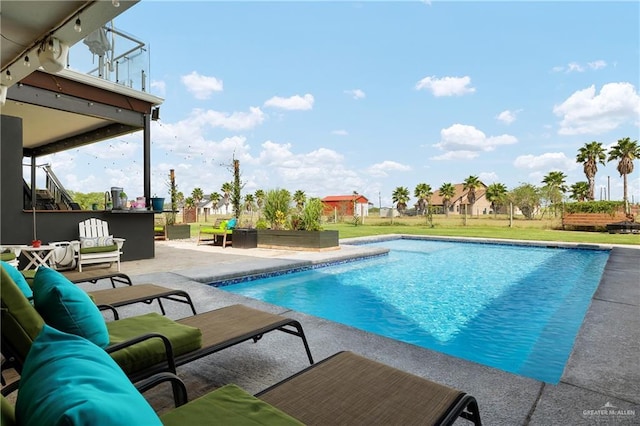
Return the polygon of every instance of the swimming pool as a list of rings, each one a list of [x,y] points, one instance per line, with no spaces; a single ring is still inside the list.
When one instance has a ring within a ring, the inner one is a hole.
[[[398,239],[371,244],[390,248],[389,255],[226,286],[222,289],[410,343],[549,383],[558,383],[589,304],[600,280],[609,251],[403,239]]]

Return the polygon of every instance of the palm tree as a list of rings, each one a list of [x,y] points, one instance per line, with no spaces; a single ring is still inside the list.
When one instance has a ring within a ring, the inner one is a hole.
[[[414,195],[418,200],[417,204],[418,208],[418,214],[426,214],[426,207],[430,204],[430,200],[433,192],[429,184],[423,183],[419,183],[414,190]]]
[[[264,204],[265,198],[265,192],[261,189],[257,189],[254,194],[256,203],[258,209],[261,210]]]
[[[196,223],[198,220],[198,206],[201,201],[204,197],[204,195],[203,190],[199,187],[197,187],[192,190],[191,197],[193,200],[196,207]]]
[[[566,193],[568,189],[565,183],[566,175],[560,171],[551,171],[544,177],[542,181],[545,185],[543,189],[545,196],[550,202],[553,208],[555,217],[557,215],[557,207],[562,201],[564,193]]]
[[[250,219],[251,223],[253,223],[253,219],[254,201],[254,195],[252,194],[246,194],[244,198],[244,210],[250,212]]]
[[[595,176],[597,172],[597,164],[599,163],[605,166],[606,153],[600,142],[592,141],[579,148],[576,158],[576,162],[583,163],[583,169],[588,181],[589,188],[588,199],[590,200],[594,200],[595,185]]]
[[[640,158],[640,147],[637,140],[631,141],[629,137],[617,140],[617,144],[612,147],[609,153],[608,161],[619,160],[617,168],[618,171],[623,178],[623,200],[625,203],[625,207],[628,213],[628,192],[627,175],[632,173],[634,169],[633,162],[634,159]]]
[[[482,184],[478,177],[471,175],[464,180],[463,185],[463,190],[467,190],[467,198],[470,205],[471,214],[473,217],[473,209],[476,199],[476,189],[482,186]]]
[[[410,198],[409,196],[409,192],[408,188],[404,187],[397,187],[394,191],[392,195],[392,201],[397,204],[397,208],[401,215],[406,210],[407,204]]]
[[[570,186],[571,198],[576,200],[582,202],[590,198],[591,194],[591,190],[589,182],[580,181],[582,182],[577,182]]]
[[[231,182],[226,182],[222,184],[221,189],[224,195],[223,194],[223,199],[225,207],[225,213],[229,214],[228,213],[228,206],[230,202],[230,198],[231,194],[233,191],[233,186]]]
[[[214,210],[216,211],[221,198],[221,195],[217,192],[212,192],[209,197],[212,204],[212,213]]]
[[[448,218],[449,214],[449,204],[451,200],[455,194],[455,188],[453,184],[449,183],[443,183],[439,189],[439,194],[443,200],[443,205],[445,212],[445,214]]]
[[[488,186],[486,190],[486,197],[488,201],[490,201],[492,209],[494,212],[494,218],[497,214],[498,207],[504,203],[508,191],[505,185],[501,183],[493,183]]]
[[[296,207],[300,212],[304,207],[304,205],[306,201],[306,195],[303,190],[298,190],[294,193],[293,197],[293,201],[296,203]]]

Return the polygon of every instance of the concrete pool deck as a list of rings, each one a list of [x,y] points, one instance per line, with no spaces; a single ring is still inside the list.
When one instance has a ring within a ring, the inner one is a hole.
[[[240,276],[344,259],[379,254],[380,249],[349,244],[350,240],[341,240],[341,249],[321,252],[303,252],[279,250],[226,248],[196,245],[194,241],[160,241],[156,243],[156,258],[122,263],[122,272],[129,274],[136,284],[148,282],[189,291],[199,312],[238,303],[295,318],[303,325],[314,359],[318,361],[342,350],[350,350],[417,375],[463,390],[478,399],[483,424],[491,425],[541,425],[640,424],[640,246],[614,246],[597,290],[592,301],[559,384],[551,385],[401,342],[284,308],[230,293],[204,284]],[[180,367],[178,373],[188,385],[190,400],[226,383],[235,383],[254,394],[309,365],[299,338],[276,332],[266,335],[257,344],[246,342]],[[165,388],[152,391],[147,396],[157,410],[161,411],[171,406],[170,391]],[[188,308],[182,304],[165,302],[169,317],[178,318],[190,315]],[[118,309],[124,317],[158,309],[142,304]],[[87,289],[108,288],[108,282],[82,285]]]

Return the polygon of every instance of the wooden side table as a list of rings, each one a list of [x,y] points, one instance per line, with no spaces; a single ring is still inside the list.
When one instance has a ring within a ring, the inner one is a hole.
[[[48,266],[53,266],[53,256],[56,246],[50,245],[42,245],[39,247],[25,246],[21,247],[21,251],[25,256],[29,262],[22,270],[35,269],[41,265]]]

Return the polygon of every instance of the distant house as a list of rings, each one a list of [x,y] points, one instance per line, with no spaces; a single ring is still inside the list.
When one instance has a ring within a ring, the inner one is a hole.
[[[487,186],[482,183],[480,187],[475,190],[476,198],[473,208],[473,212],[467,196],[469,191],[463,189],[465,184],[460,183],[454,185],[455,193],[449,203],[449,214],[465,214],[465,205],[466,207],[466,214],[472,216],[479,216],[485,214],[493,213],[490,202],[486,199],[486,192]],[[431,198],[431,206],[436,207],[437,212],[444,213],[444,206],[443,197],[440,195],[438,190],[435,190]]]
[[[231,213],[232,207],[230,203],[225,205],[223,196],[214,206],[213,200],[212,202],[209,197],[205,196],[197,206],[199,216],[205,218],[212,215],[227,215]]]
[[[354,210],[355,212],[355,216],[364,217],[368,216],[369,202],[365,196],[358,194],[353,194],[349,195],[340,195],[328,196],[322,199],[324,206],[324,215],[328,216],[332,215],[349,216],[354,216]]]

